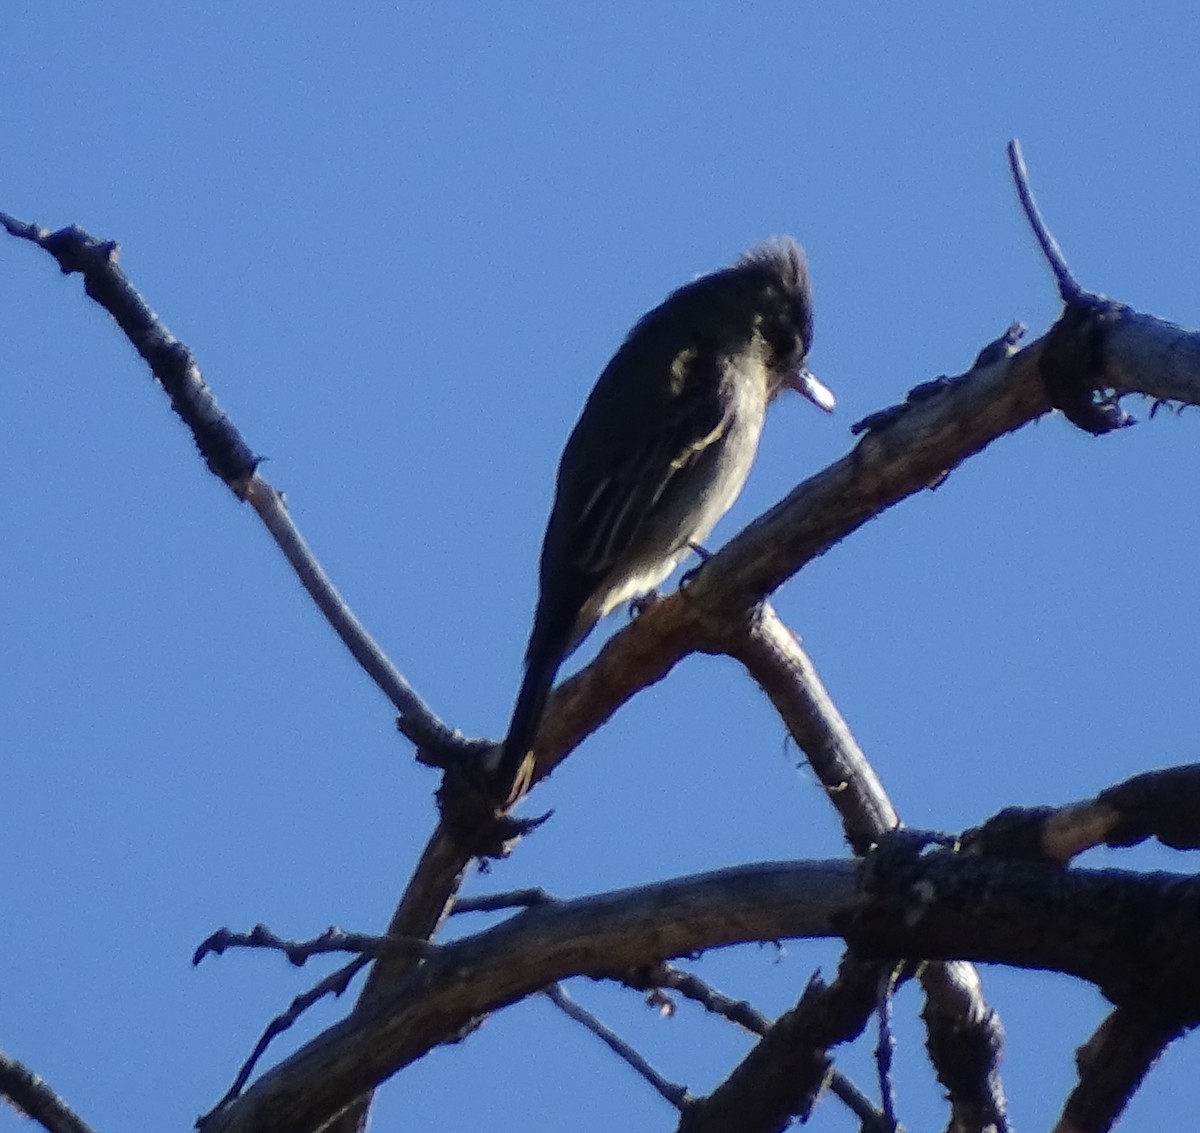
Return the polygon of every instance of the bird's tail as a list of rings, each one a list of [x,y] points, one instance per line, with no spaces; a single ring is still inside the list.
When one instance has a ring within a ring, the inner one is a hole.
[[[506,808],[515,804],[528,790],[531,785],[535,763],[532,746],[561,658],[552,653],[547,658],[531,649],[522,685],[518,694],[509,728],[495,773],[495,788],[497,797],[503,799]]]

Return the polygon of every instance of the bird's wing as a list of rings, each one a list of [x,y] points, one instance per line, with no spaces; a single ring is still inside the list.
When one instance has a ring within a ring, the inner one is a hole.
[[[561,517],[573,526],[570,542],[572,563],[585,574],[598,576],[626,558],[643,540],[643,526],[655,515],[657,507],[674,480],[728,431],[732,413],[713,360],[697,366],[692,352],[685,352],[680,382],[673,384],[664,406],[661,402],[642,420],[654,420],[653,432],[625,428],[620,421],[612,434],[613,443],[601,459],[581,477],[573,515]],[[637,445],[620,444],[620,440],[633,434]]]

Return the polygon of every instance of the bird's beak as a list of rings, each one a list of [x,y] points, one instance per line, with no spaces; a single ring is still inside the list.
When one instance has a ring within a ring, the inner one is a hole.
[[[801,367],[795,374],[789,385],[819,408],[827,412],[832,412],[836,404],[836,399],[833,393],[810,372],[805,368]]]

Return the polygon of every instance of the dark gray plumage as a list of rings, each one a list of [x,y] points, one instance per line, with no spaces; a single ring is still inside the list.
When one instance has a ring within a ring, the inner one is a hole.
[[[804,368],[812,339],[811,290],[803,251],[786,238],[753,248],[732,266],[683,285],[637,323],[600,376],[564,449],[541,555],[540,594],[525,660],[525,674],[494,775],[497,797],[512,805],[528,788],[533,768],[532,744],[558,668],[600,618],[624,602],[659,585],[696,543],[704,539],[738,496],[754,460],[767,406],[784,387],[794,387],[826,411],[833,408],[833,395]]]

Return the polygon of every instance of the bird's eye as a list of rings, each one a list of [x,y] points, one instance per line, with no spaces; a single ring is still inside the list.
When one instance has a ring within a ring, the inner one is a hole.
[[[796,332],[796,328],[790,320],[781,320],[764,328],[764,335],[772,354],[772,361],[776,367],[786,368],[802,359],[806,352],[804,344]]]

